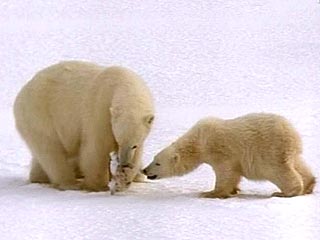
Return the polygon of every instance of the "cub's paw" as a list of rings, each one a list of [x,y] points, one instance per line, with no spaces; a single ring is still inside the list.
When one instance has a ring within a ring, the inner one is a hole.
[[[200,193],[200,197],[203,198],[228,198],[232,196],[231,194],[220,192],[210,191],[208,192],[204,192]]]
[[[286,194],[282,192],[275,192],[270,196],[273,197],[292,197],[302,195],[300,194]]]
[[[316,179],[313,177],[312,177],[309,182],[308,182],[304,188],[304,189],[303,193],[306,194],[311,194],[313,191],[314,187],[316,183]]]

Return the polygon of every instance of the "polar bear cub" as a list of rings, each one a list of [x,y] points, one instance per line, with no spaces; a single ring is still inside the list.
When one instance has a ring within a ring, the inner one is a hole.
[[[53,65],[38,72],[22,89],[15,100],[14,111],[17,129],[31,151],[32,157],[32,164],[30,174],[30,182],[51,183],[59,189],[76,189],[80,188],[92,191],[106,190],[109,179],[109,153],[115,151],[119,153],[120,163],[133,169],[132,176],[128,176],[128,185],[138,174],[141,162],[144,141],[149,133],[154,117],[154,110],[152,97],[148,88],[142,78],[132,71],[122,67],[104,67],[89,62],[73,61],[67,61]],[[84,180],[81,186],[77,182],[76,175],[84,176]]]
[[[208,118],[201,120],[179,139],[156,155],[152,163],[142,171],[151,179],[159,179],[174,176],[178,176],[183,175],[193,170],[203,163],[211,165],[215,172],[216,178],[215,187],[213,191],[201,193],[201,196],[211,198],[227,198],[237,193],[241,176],[255,180],[268,180],[275,184],[282,191],[273,193],[273,196],[284,197],[290,197],[304,194],[308,194],[312,192],[315,184],[315,178],[303,161],[301,156],[302,152],[302,144],[298,133],[288,121],[283,117],[273,114],[259,113],[254,113],[233,119],[227,120],[215,118]]]

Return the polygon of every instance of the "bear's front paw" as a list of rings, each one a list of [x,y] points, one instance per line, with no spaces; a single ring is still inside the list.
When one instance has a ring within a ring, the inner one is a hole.
[[[84,181],[81,185],[81,189],[89,192],[93,192],[108,191],[109,189],[110,188],[106,185],[108,184],[87,183],[89,182]]]
[[[202,192],[200,195],[201,198],[228,198],[232,196],[231,194],[222,192],[208,191],[210,192]]]
[[[81,190],[81,183],[79,182],[74,182],[72,183],[56,184],[52,184],[53,187],[63,191],[68,190]]]
[[[231,195],[235,195],[239,193],[240,193],[241,190],[239,190],[241,189],[237,187],[233,189],[231,193]]]

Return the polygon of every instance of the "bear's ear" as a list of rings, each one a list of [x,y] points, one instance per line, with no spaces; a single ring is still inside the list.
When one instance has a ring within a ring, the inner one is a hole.
[[[154,120],[154,115],[152,114],[148,114],[150,115],[145,116],[144,120],[147,125],[150,126]]]

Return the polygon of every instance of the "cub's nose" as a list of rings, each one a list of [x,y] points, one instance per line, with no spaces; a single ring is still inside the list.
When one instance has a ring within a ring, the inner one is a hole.
[[[153,180],[157,179],[157,175],[153,175],[151,176],[147,176],[147,179]]]
[[[147,172],[145,168],[143,171],[142,169],[142,173],[146,175],[147,175]]]

